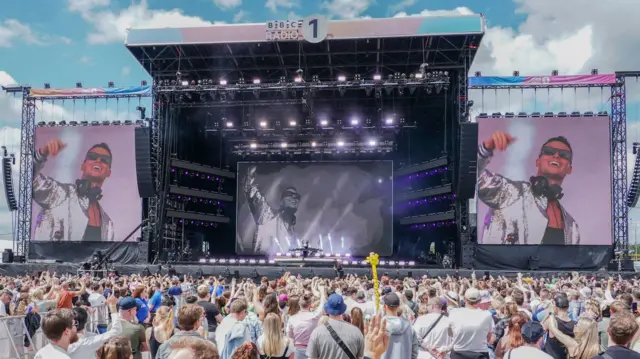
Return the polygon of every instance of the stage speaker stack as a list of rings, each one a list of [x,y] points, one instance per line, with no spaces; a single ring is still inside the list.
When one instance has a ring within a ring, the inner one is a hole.
[[[2,263],[13,263],[14,261],[14,254],[12,250],[13,249],[6,248],[2,254]]]
[[[459,200],[462,200],[474,198],[477,178],[478,128],[478,124],[469,122],[460,124],[460,151],[457,172],[456,195]]]
[[[137,182],[139,194],[141,198],[146,198],[153,197],[155,194],[154,180],[152,171],[151,158],[150,128],[146,127],[137,127],[135,130],[135,142],[136,162]]]

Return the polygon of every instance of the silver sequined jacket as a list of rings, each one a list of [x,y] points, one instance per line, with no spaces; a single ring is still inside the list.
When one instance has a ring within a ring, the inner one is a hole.
[[[492,172],[486,168],[494,154],[480,145],[478,155],[478,184],[477,193],[478,199],[487,205],[489,209],[484,219],[482,236],[477,242],[487,244],[507,244],[507,236],[512,236],[518,240],[515,244],[541,244],[548,222],[547,211],[547,199],[543,196],[535,196],[532,191],[530,181],[514,181]],[[577,223],[564,207],[560,204],[564,222],[564,231],[565,245],[580,244],[580,236]]]
[[[244,190],[248,203],[250,211],[256,223],[256,228],[252,244],[255,253],[271,254],[288,249],[287,242],[288,240],[292,241],[295,237],[295,225],[289,223],[283,219],[281,212],[271,207],[255,183],[255,177],[248,173],[245,178],[244,183]]]
[[[33,219],[35,223],[33,240],[40,241],[82,241],[88,222],[88,212],[89,200],[85,197],[78,196],[76,184],[61,183],[40,173],[46,162],[46,158],[37,155],[34,159],[33,200],[40,208],[39,214]],[[100,208],[101,220],[101,241],[114,241],[114,224],[101,206]]]

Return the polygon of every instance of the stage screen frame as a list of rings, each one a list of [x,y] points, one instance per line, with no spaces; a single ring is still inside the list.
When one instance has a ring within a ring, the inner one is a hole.
[[[386,180],[390,185],[388,189],[388,194],[385,198],[381,196],[383,203],[381,209],[386,206],[385,199],[388,203],[388,214],[381,216],[384,223],[381,230],[382,234],[378,242],[380,247],[377,253],[383,256],[389,256],[393,254],[394,236],[394,211],[393,204],[394,199],[393,160],[373,160],[369,161],[287,161],[283,162],[275,161],[241,161],[237,163],[237,180],[236,203],[236,232],[235,237],[236,253],[239,255],[268,255],[267,253],[243,250],[240,242],[248,242],[241,232],[241,214],[242,206],[247,205],[243,188],[245,177],[245,171],[252,165],[281,166],[280,172],[288,166],[321,166],[326,165],[349,166],[368,165],[380,163],[387,166],[388,170],[382,177],[389,176]],[[372,251],[370,247],[357,250],[351,250],[345,245],[344,251],[335,247],[333,252],[342,254],[349,253],[353,256],[366,256]],[[311,237],[309,241],[311,247],[318,247],[318,241]],[[270,202],[276,197],[275,192],[265,196],[271,199]],[[278,252],[286,252],[286,242],[283,251],[278,250],[268,254],[270,256]],[[324,253],[332,253],[325,244]],[[276,187],[280,190],[284,190],[285,183]],[[301,194],[300,202],[305,201],[304,194]],[[332,238],[332,242],[339,243],[338,238]],[[301,228],[297,219],[297,228]],[[297,170],[309,170],[307,168]],[[385,241],[387,236],[391,238]],[[249,229],[247,233],[253,232]],[[292,247],[297,247],[292,243]],[[372,178],[376,175],[373,173]],[[248,220],[252,220],[249,216]]]

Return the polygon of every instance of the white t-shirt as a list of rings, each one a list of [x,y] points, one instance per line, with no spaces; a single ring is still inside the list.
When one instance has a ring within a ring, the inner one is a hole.
[[[546,353],[536,347],[526,346],[523,346],[516,348],[506,352],[503,359],[509,359],[509,353],[512,359],[553,359],[553,357]]]
[[[71,359],[67,352],[60,348],[51,344],[47,344],[47,345],[40,349],[35,355],[35,359]]]
[[[488,352],[487,341],[488,335],[493,329],[494,323],[491,314],[486,310],[466,308],[459,308],[449,313],[450,326],[453,335],[452,340],[454,351],[466,351],[483,353]]]
[[[287,337],[283,337],[284,340],[286,340],[286,344],[287,345],[283,346],[283,350],[277,355],[274,355],[274,357],[280,357],[285,355],[285,350],[288,358],[290,354],[294,353],[295,349],[294,343],[292,339]],[[263,344],[265,339],[263,334],[258,337],[258,339],[256,344],[259,352],[261,355],[265,355],[263,348]]]
[[[0,316],[7,316],[7,312],[5,304],[1,301],[0,302]]]
[[[430,313],[418,317],[414,323],[413,328],[420,342],[420,348],[418,354],[418,359],[431,359],[435,357],[430,353],[432,349],[436,350],[449,346],[451,342],[451,338],[449,333],[450,322],[448,316],[442,316],[442,317],[428,334],[427,333],[432,326],[440,316],[440,313]]]

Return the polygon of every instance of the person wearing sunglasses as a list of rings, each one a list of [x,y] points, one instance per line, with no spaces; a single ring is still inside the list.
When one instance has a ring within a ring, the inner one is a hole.
[[[46,164],[48,158],[57,156],[68,146],[59,139],[52,139],[34,153],[33,201],[40,207],[39,214],[34,218],[35,224],[34,240],[43,241],[114,241],[114,227],[113,222],[101,206],[99,201],[103,197],[102,186],[111,175],[112,163],[113,158],[111,150],[106,143],[95,144],[89,148],[80,167],[80,177],[73,183],[62,183],[42,172]]]
[[[528,181],[515,181],[490,170],[488,166],[495,152],[505,152],[517,139],[504,131],[497,131],[480,144],[478,152],[478,198],[489,207],[484,223],[484,231],[478,242],[488,244],[570,245],[580,244],[580,235],[577,223],[560,202],[563,196],[562,185],[566,177],[572,173],[573,151],[568,139],[562,136],[550,138],[542,144],[535,162],[536,172]]]
[[[277,246],[276,241],[284,244],[288,240],[294,243],[296,237],[295,233],[296,215],[301,196],[294,187],[285,188],[281,193],[279,207],[275,208],[270,205],[267,200],[261,192],[256,182],[256,166],[251,166],[246,173],[244,181],[244,190],[250,211],[257,225],[252,243],[252,248],[255,253],[271,254],[280,251]]]

